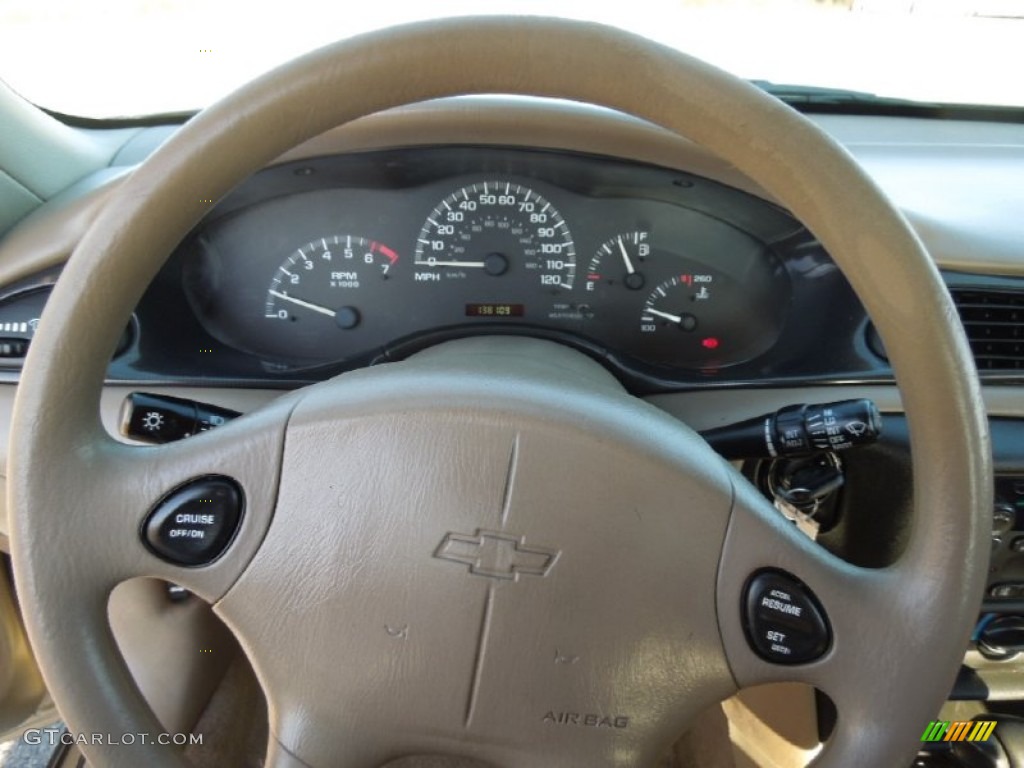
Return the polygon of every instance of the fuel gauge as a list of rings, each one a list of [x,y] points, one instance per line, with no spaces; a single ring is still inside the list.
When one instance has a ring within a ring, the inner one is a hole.
[[[592,315],[586,330],[628,350],[635,359],[657,366],[713,371],[744,362],[766,351],[778,339],[791,295],[783,265],[761,244],[739,239],[731,232],[729,238],[699,237],[671,221],[620,233],[608,239],[594,253],[583,276],[585,300]]]
[[[586,292],[594,292],[600,285],[613,286],[620,285],[629,290],[641,290],[648,282],[648,260],[651,254],[648,231],[634,231],[617,235],[601,245],[589,263],[586,278]]]

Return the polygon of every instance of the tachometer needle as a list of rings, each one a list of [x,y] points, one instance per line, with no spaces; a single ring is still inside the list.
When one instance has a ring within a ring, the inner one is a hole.
[[[674,323],[679,324],[683,323],[683,317],[664,312],[653,308],[648,307],[645,311],[649,314],[657,316]]]
[[[305,301],[271,289],[269,294],[278,298],[319,313],[332,317],[336,317],[336,312],[325,307]]]
[[[618,245],[626,267],[627,274],[633,274],[635,270],[621,236],[618,239]]]

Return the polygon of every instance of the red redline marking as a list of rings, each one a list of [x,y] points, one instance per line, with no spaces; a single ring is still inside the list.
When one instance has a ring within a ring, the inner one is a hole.
[[[371,241],[371,251],[381,252],[393,265],[399,258],[397,253],[388,247],[375,241]]]
[[[588,274],[587,279],[590,280],[600,280],[602,275],[590,273],[592,274]]]

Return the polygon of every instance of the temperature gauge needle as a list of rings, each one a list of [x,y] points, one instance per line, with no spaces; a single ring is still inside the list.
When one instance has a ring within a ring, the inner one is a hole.
[[[679,324],[683,323],[684,318],[678,315],[675,315],[652,308],[646,308],[646,313],[657,316],[674,323]]]
[[[332,318],[336,316],[336,312],[325,307],[302,300],[274,290],[270,290],[269,294],[278,298],[313,311],[326,315]]]

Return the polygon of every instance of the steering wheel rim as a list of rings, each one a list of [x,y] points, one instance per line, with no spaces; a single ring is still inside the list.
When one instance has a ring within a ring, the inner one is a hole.
[[[176,243],[230,188],[292,147],[342,123],[392,107],[439,97],[484,93],[509,93],[580,100],[633,114],[686,136],[726,159],[786,206],[822,241],[864,304],[886,344],[910,425],[914,476],[914,520],[907,548],[895,565],[871,573],[833,562],[766,513],[750,487],[739,482],[717,579],[718,629],[736,686],[771,680],[799,680],[821,686],[841,704],[838,731],[819,759],[821,766],[896,764],[910,756],[916,737],[946,697],[973,622],[984,583],[991,489],[987,425],[977,377],[954,307],[934,265],[901,215],[842,148],[804,118],[745,82],[676,51],[604,26],[549,19],[492,17],[421,23],[361,36],[311,53],[262,77],[191,120],[124,182],[79,245],[54,290],[24,366],[12,420],[9,498],[15,576],[29,633],[50,689],[69,725],[77,732],[160,732],[117,653],[106,619],[106,594],[120,579],[145,573],[186,584],[212,603],[225,596],[239,575],[227,562],[189,571],[156,561],[144,550],[135,532],[147,511],[169,488],[170,478],[202,475],[214,456],[221,471],[246,477],[247,504],[274,510],[286,425],[301,396],[287,396],[259,413],[181,445],[136,450],[113,441],[99,423],[97,410],[106,364],[128,316]],[[808,580],[838,626],[832,655],[847,654],[858,666],[846,672],[829,659],[803,667],[776,667],[759,660],[744,643],[738,607],[743,580],[764,565],[813,574]],[[88,744],[85,755],[100,765],[181,766],[180,755],[168,746]],[[258,553],[266,528],[249,526],[232,546],[236,561],[247,562]],[[909,657],[922,636],[929,640],[928,653]],[[71,617],[82,627],[72,638],[64,628]],[[860,607],[854,622],[838,615]],[[871,716],[867,701],[882,696]],[[890,647],[909,651],[888,657]],[[894,680],[890,693],[877,686]]]

